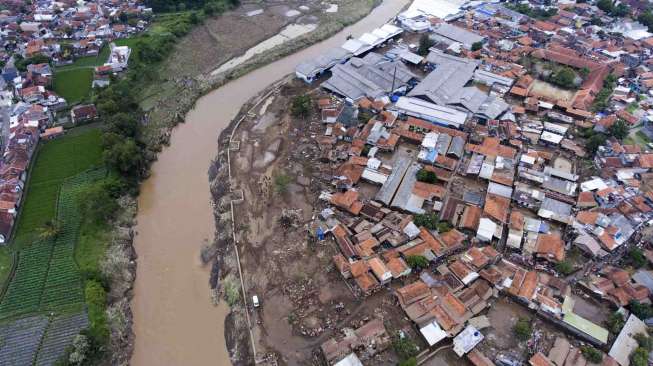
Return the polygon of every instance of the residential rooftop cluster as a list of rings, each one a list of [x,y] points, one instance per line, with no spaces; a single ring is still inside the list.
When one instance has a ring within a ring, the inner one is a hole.
[[[417,0],[391,23],[370,31],[297,66],[295,76],[322,89],[317,104],[323,128],[315,138],[320,150],[321,171],[332,187],[319,195],[324,207],[316,225],[319,232],[330,232],[339,251],[332,261],[344,280],[363,297],[390,290],[426,345],[433,348],[452,341],[455,353],[476,365],[507,364],[524,361],[534,365],[579,365],[587,362],[580,346],[591,345],[602,352],[603,365],[630,366],[632,347],[624,352],[623,337],[635,337],[627,328],[645,321],[632,314],[633,304],[651,304],[653,272],[636,268],[627,258],[644,257],[636,267],[648,266],[651,256],[648,227],[653,220],[653,194],[650,183],[653,166],[649,125],[653,120],[653,34],[635,20],[613,17],[590,3],[563,2],[548,6],[532,1],[526,8],[548,15],[534,20],[511,4]],[[533,347],[528,359],[483,353],[484,329],[478,322],[498,298],[508,298],[561,331],[553,345]],[[628,319],[623,331],[606,326],[607,320],[587,315],[577,303],[587,297]],[[358,347],[339,347],[335,354],[333,340],[321,347],[329,364],[350,365],[370,357],[353,352]],[[631,17],[648,9],[632,0]]]
[[[112,41],[129,36],[144,29],[151,10],[134,1],[100,1],[88,2],[66,1],[8,1],[3,3],[0,12],[0,38],[3,46],[0,50],[0,62],[3,66],[0,81],[0,149],[4,157],[0,161],[0,243],[8,242],[20,204],[34,151],[40,138],[51,139],[63,133],[65,124],[76,124],[93,120],[98,116],[94,105],[69,105],[66,100],[54,92],[54,79],[57,67],[73,63],[77,58],[90,56],[99,57],[102,47],[108,47],[107,60],[103,65],[96,68],[94,86],[106,86],[109,82],[109,76],[126,69],[131,50],[128,46],[116,46]]]

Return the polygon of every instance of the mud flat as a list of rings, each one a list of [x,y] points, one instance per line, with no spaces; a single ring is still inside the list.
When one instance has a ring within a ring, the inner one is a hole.
[[[135,348],[132,360],[133,365],[168,364],[203,365],[208,364],[228,365],[229,359],[225,342],[225,335],[231,346],[229,352],[244,364],[250,363],[245,345],[239,345],[238,354],[234,351],[237,345],[234,328],[224,327],[226,305],[212,306],[208,284],[209,271],[202,267],[199,259],[201,248],[213,241],[215,229],[206,171],[218,149],[217,137],[235,117],[242,105],[275,81],[291,73],[299,62],[318,55],[326,49],[343,44],[348,34],[357,35],[381,25],[396,14],[409,1],[405,0],[393,0],[384,2],[365,18],[328,39],[230,82],[200,98],[185,119],[186,123],[174,129],[170,137],[170,147],[164,149],[152,167],[150,178],[144,182],[139,200],[139,210],[134,245],[138,256],[137,277],[134,290],[133,310],[134,316]],[[223,229],[218,226],[217,234]]]

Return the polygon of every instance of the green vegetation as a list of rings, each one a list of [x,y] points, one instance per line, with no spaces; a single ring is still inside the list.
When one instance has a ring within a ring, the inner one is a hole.
[[[418,181],[432,184],[436,182],[437,180],[437,175],[432,171],[422,168],[417,172],[416,176]]]
[[[568,261],[564,260],[565,261],[558,262],[555,267],[557,272],[558,272],[564,275],[568,275],[572,273],[574,269],[573,265]]]
[[[638,343],[639,347],[641,347],[645,349],[650,352],[653,348],[653,339],[646,334],[641,333],[637,334],[633,337]]]
[[[415,214],[413,220],[414,224],[419,227],[424,227],[430,230],[436,230],[439,221],[437,214]]]
[[[93,126],[88,126],[73,130],[63,137],[44,143],[38,150],[36,159],[30,171],[30,177],[13,241],[19,247],[30,244],[37,236],[34,228],[43,227],[47,222],[55,219],[56,200],[59,193],[59,188],[65,180],[101,163],[101,131]]]
[[[594,155],[600,146],[604,145],[608,137],[601,133],[597,133],[595,134],[594,134],[590,137],[589,138],[586,143],[586,148],[591,155]]]
[[[511,4],[507,5],[507,7],[513,10],[528,16],[536,19],[545,20],[557,14],[558,9],[554,7],[548,8],[550,9],[532,8],[528,4],[520,3],[515,5]]]
[[[637,19],[639,22],[647,26],[649,32],[653,32],[653,13],[651,10],[647,10],[639,14]]]
[[[88,95],[91,89],[93,78],[93,69],[87,68],[82,68],[78,69],[72,69],[64,71],[59,71],[55,74],[53,86],[54,92],[66,99],[67,102],[73,104],[81,101]]]
[[[32,64],[36,64],[49,63],[49,58],[44,55],[37,55],[30,58],[25,59],[18,54],[14,55],[15,59],[15,66],[18,71],[24,72],[27,70],[27,66]]]
[[[84,293],[85,301],[87,305],[89,321],[89,334],[95,339],[103,342],[107,340],[109,336],[109,331],[106,314],[107,296],[106,292],[101,283],[94,280],[88,280],[86,284]]]
[[[568,67],[561,67],[554,73],[553,73],[550,79],[551,82],[556,85],[568,89],[570,89],[576,86],[575,81],[576,77],[576,73],[572,68]]]
[[[437,231],[440,233],[444,233],[449,231],[453,228],[452,227],[449,223],[445,221],[440,221],[436,226]]]
[[[638,347],[632,354],[630,358],[631,362],[630,361],[630,365],[635,366],[648,366],[648,354],[649,352],[645,349],[641,347]]]
[[[479,41],[478,42],[474,42],[471,47],[471,51],[473,51],[474,52],[479,50],[482,49],[483,45],[483,42]]]
[[[407,264],[413,269],[418,271],[426,268],[430,265],[428,259],[423,256],[419,255],[409,255],[406,259]]]
[[[634,300],[630,302],[630,309],[632,313],[640,319],[646,319],[652,317],[653,317],[653,306],[649,304],[640,303],[639,301],[635,300]]]
[[[60,222],[56,220],[48,220],[41,228],[37,228],[39,235],[40,239],[47,240],[54,239],[62,233],[62,227]]]
[[[84,172],[69,179],[62,184],[57,202],[56,215],[56,221],[60,223],[59,234],[45,239],[40,238],[24,249],[20,250],[15,274],[9,283],[7,291],[0,303],[0,313],[2,318],[10,318],[36,312],[48,312],[66,309],[80,309],[84,302],[84,296],[82,292],[82,278],[74,259],[74,250],[82,219],[78,208],[79,192],[86,185],[104,177],[106,173],[102,168]]]
[[[632,266],[636,268],[640,268],[646,265],[647,261],[647,260],[643,252],[640,248],[634,247],[628,252],[628,261]]]
[[[392,345],[395,352],[401,361],[406,361],[417,355],[419,348],[412,339],[407,336],[402,337],[397,333],[393,338]]]
[[[606,78],[603,83],[603,87],[596,96],[593,102],[592,109],[595,111],[601,111],[607,108],[609,104],[609,99],[616,85],[617,78],[613,74],[609,74]]]
[[[532,332],[531,320],[527,318],[520,318],[517,322],[513,328],[513,331],[518,340],[523,341],[530,339]]]
[[[603,357],[602,353],[600,351],[593,347],[588,345],[589,346],[583,346],[581,347],[581,351],[586,360],[592,363],[598,364],[602,361]]]
[[[602,26],[603,24],[603,23],[600,17],[594,14],[593,14],[590,19],[590,23],[591,25]]]
[[[618,119],[609,129],[609,131],[610,135],[618,139],[618,140],[622,140],[626,137],[628,136],[629,128],[626,122],[620,119]]]
[[[295,97],[292,101],[291,108],[291,112],[294,117],[298,117],[305,118],[310,116],[312,104],[312,101],[310,96],[306,94]]]
[[[152,7],[155,12],[169,12],[182,11],[192,9],[204,9],[204,11],[213,12],[218,12],[218,8],[222,8],[224,11],[227,7],[239,5],[240,1],[238,0],[146,0],[145,2],[147,6]]]
[[[637,102],[631,102],[626,108],[626,112],[631,113],[631,114],[635,112],[639,107],[639,103]]]
[[[624,138],[623,142],[626,144],[634,144],[639,145],[642,149],[647,150],[651,148],[648,145],[651,141],[645,133],[640,130],[638,130],[638,131]]]
[[[602,10],[610,15],[614,17],[625,17],[629,15],[630,11],[627,5],[623,3],[619,3],[616,7],[612,0],[599,0],[596,4],[598,8]]]
[[[419,40],[419,45],[417,53],[422,56],[426,56],[429,52],[429,48],[431,48],[435,43],[429,36],[426,32],[425,34],[422,34]]]
[[[274,177],[274,181],[275,191],[278,194],[283,194],[287,192],[288,191],[288,187],[291,181],[291,177],[285,174],[279,174]]]
[[[638,347],[631,355],[631,365],[636,366],[644,366],[648,365],[648,357],[649,353],[653,350],[653,340],[646,334],[639,333],[634,336],[638,343]]]
[[[606,322],[606,325],[609,331],[614,334],[618,334],[621,330],[625,324],[625,322],[624,318],[622,314],[618,312],[613,312],[615,313],[610,314]]]
[[[234,306],[240,299],[240,294],[241,294],[239,285],[236,282],[238,281],[234,277],[230,276],[224,280],[224,284],[225,298],[229,306]]]
[[[398,364],[400,366],[417,366],[417,360],[414,356],[410,358],[403,361]]]

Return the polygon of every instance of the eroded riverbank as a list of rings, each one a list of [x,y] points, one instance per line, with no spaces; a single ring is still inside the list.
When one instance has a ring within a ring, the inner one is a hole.
[[[225,345],[225,332],[234,340],[231,328],[223,329],[226,310],[224,305],[213,307],[208,286],[208,270],[201,267],[199,257],[201,247],[213,240],[214,227],[206,172],[217,150],[217,137],[234,118],[242,106],[269,85],[293,71],[295,65],[307,58],[315,57],[328,48],[341,45],[349,34],[358,35],[384,23],[395,15],[408,1],[393,0],[384,2],[365,18],[328,39],[252,72],[213,91],[198,100],[194,108],[186,116],[186,123],[173,130],[169,147],[163,150],[152,167],[150,178],[143,184],[139,204],[137,235],[134,243],[138,256],[137,276],[133,306],[136,341],[132,364],[137,365],[164,364],[179,364],[192,365],[215,364],[225,365],[229,362]]]

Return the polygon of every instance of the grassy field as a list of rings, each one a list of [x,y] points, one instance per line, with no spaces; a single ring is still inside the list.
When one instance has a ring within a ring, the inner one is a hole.
[[[67,103],[76,103],[82,100],[90,93],[93,79],[93,68],[91,67],[71,69],[63,71],[56,71],[54,79],[54,90],[57,94],[66,99]]]

